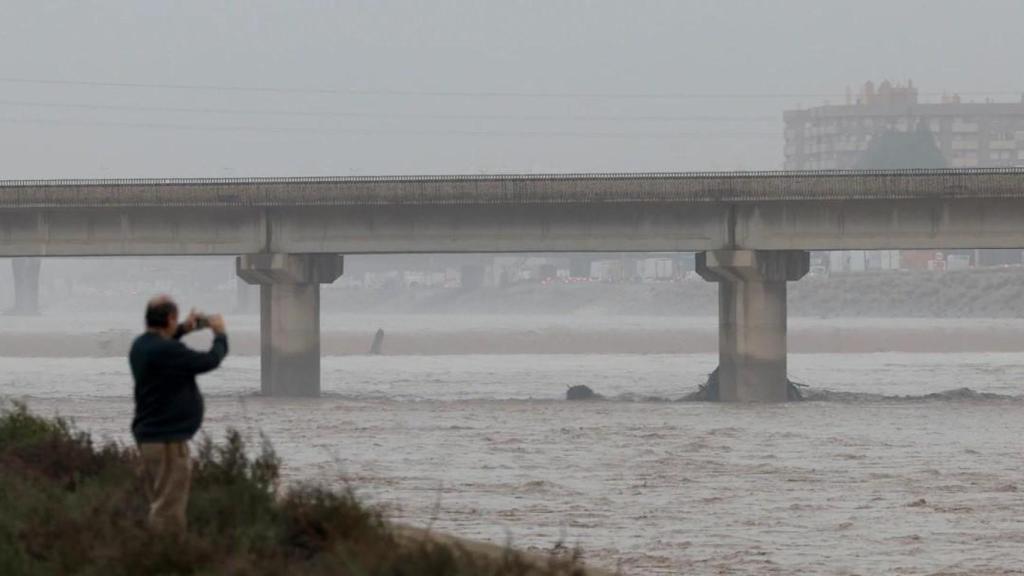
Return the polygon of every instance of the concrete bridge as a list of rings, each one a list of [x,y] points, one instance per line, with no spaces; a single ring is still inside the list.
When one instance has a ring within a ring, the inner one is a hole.
[[[319,393],[319,284],[332,282],[342,274],[343,254],[397,253],[608,252],[698,251],[698,272],[720,286],[720,387],[724,401],[781,401],[786,399],[786,283],[800,279],[809,270],[808,250],[982,248],[1024,248],[1024,169],[878,172],[615,174],[329,178],[0,181],[0,256],[236,255],[239,276],[261,287],[262,391],[270,395],[315,395]]]

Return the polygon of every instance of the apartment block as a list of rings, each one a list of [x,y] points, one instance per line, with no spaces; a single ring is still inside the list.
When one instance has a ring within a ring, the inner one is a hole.
[[[874,140],[892,134],[930,133],[947,167],[958,168],[987,167],[1024,167],[1024,95],[1019,102],[965,102],[957,95],[944,96],[935,103],[920,102],[918,89],[911,82],[904,85],[884,82],[877,87],[869,81],[857,95],[848,94],[844,105],[825,105],[809,109],[785,111],[785,169],[797,170],[875,168],[879,166],[864,165],[865,157]],[[904,166],[910,168],[935,166]]]

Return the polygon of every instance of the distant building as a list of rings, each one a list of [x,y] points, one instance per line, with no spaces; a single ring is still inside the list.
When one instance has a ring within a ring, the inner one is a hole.
[[[958,95],[944,96],[939,103],[921,103],[917,89],[911,81],[904,85],[895,85],[887,81],[877,87],[869,81],[856,97],[849,93],[846,105],[825,105],[809,109],[785,112],[785,168],[793,170],[1024,167],[1024,96],[1020,103],[965,103]],[[834,253],[823,259],[832,271],[850,271],[900,269],[960,269],[970,266],[1021,265],[1021,250],[979,250],[948,253],[925,251]]]
[[[785,112],[785,169],[797,170],[848,169],[863,167],[874,156],[892,163],[878,168],[935,168],[936,159],[922,143],[919,135],[931,134],[935,147],[948,167],[1024,167],[1024,97],[1020,103],[963,102],[959,96],[945,96],[938,103],[922,103],[912,82],[905,85],[895,85],[887,81],[876,87],[868,82],[858,96],[848,95],[845,105],[825,105],[809,109]],[[906,151],[901,159],[891,151],[902,147]],[[879,138],[892,140],[880,147]]]
[[[675,273],[675,262],[670,258],[663,257],[659,258],[648,258],[642,259],[636,262],[636,271],[639,278],[644,281],[660,281],[673,280]]]

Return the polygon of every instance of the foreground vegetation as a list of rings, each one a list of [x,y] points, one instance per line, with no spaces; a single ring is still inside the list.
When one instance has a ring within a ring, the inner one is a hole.
[[[507,575],[554,576],[585,575],[577,557],[532,559],[509,550],[494,553],[448,539],[393,529],[376,509],[361,504],[350,491],[335,492],[314,486],[279,488],[279,459],[265,441],[258,455],[249,456],[240,434],[231,430],[222,445],[203,439],[194,458],[192,495],[188,511],[189,535],[180,543],[151,533],[145,528],[146,503],[133,449],[111,443],[97,447],[88,434],[75,430],[66,420],[36,417],[21,405],[0,412],[0,575],[94,574],[98,575],[189,574],[277,575],[281,574],[384,575]]]

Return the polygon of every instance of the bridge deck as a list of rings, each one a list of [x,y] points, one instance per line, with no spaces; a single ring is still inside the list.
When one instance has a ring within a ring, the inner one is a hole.
[[[0,256],[159,255],[282,253],[383,253],[617,251],[656,252],[732,249],[783,250],[925,248],[1024,248],[1024,169],[879,172],[796,172],[661,174],[600,174],[338,178],[24,181],[0,182]]]
[[[871,171],[575,174],[306,178],[43,180],[0,181],[0,208],[168,207],[216,207],[436,205],[525,204],[755,202],[936,199],[1024,198],[1024,168],[986,169]]]

